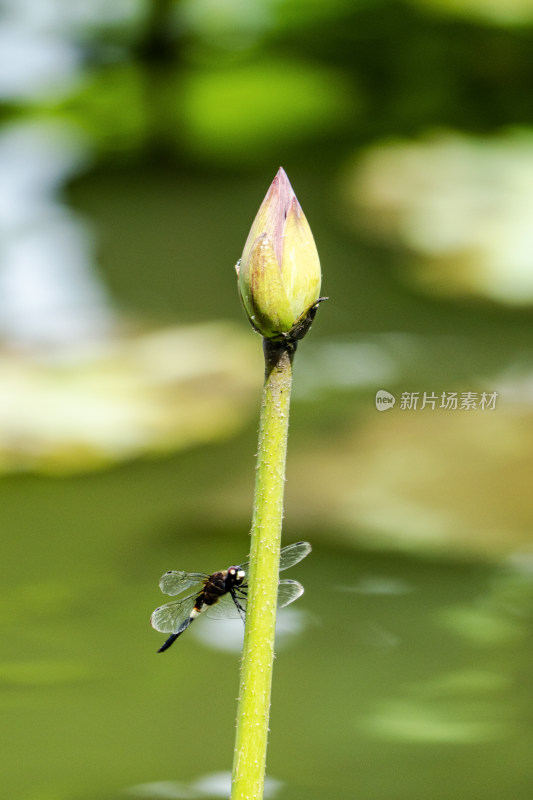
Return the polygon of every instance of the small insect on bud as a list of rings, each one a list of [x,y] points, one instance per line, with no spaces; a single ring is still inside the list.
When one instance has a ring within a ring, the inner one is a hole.
[[[320,262],[311,230],[284,170],[280,168],[258,212],[246,241],[242,257],[237,266],[239,292],[244,308],[253,327],[266,339],[295,341],[303,337],[311,325],[319,302],[326,298],[320,298],[321,276]]]

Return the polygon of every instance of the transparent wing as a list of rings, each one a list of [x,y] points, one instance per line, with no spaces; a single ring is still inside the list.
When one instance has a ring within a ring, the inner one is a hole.
[[[280,580],[278,592],[278,608],[284,607],[295,601],[297,599],[304,593],[304,587],[296,580]]]
[[[205,612],[208,617],[218,619],[233,619],[240,618],[244,620],[247,600],[245,592],[247,587],[240,586],[235,591],[235,596],[242,610],[239,610],[232,596],[229,592],[221,597],[217,603],[209,607]]]
[[[312,549],[312,547],[310,543],[304,541],[289,545],[281,549],[280,554],[280,571],[285,570],[298,563],[310,553]],[[250,562],[250,561],[247,561],[239,566],[247,572]]]
[[[155,609],[151,616],[150,622],[153,628],[159,632],[168,633],[173,633],[177,632],[183,623],[189,618],[196,601],[197,594],[192,594],[181,600],[166,604]]]
[[[310,553],[312,549],[310,543],[304,541],[302,542],[298,542],[287,546],[282,549],[280,553],[280,571],[285,570],[298,563]]]
[[[244,622],[247,605],[247,585],[244,585],[235,590],[235,597],[239,605],[237,606],[231,594],[229,593],[225,595],[215,604],[205,611],[206,615],[212,618],[223,618],[230,619],[241,618]],[[286,579],[279,582],[277,603],[279,608],[284,607],[288,605],[300,597],[304,593],[304,588],[298,581]]]
[[[210,576],[204,573],[195,573],[179,571],[168,571],[160,578],[159,586],[162,592],[169,595],[174,596],[195,585],[198,585],[198,591],[200,591],[204,580]]]

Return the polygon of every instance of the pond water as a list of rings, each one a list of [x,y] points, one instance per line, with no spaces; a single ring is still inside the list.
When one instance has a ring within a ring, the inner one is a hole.
[[[5,478],[1,514],[4,543],[2,562],[2,660],[0,664],[3,782],[6,797],[21,800],[89,800],[118,797],[225,797],[224,774],[231,766],[238,680],[240,630],[230,621],[201,619],[164,655],[155,654],[164,637],[149,628],[149,614],[162,600],[157,581],[166,569],[212,570],[242,559],[248,548],[245,520],[240,535],[219,520],[207,525],[191,514],[201,492],[191,487],[208,479],[214,465],[237,463],[249,434],[232,442],[166,460],[133,464],[104,473],[60,480],[29,477]],[[300,800],[335,795],[373,799],[484,797],[529,799],[533,782],[530,666],[533,654],[531,562],[525,556],[495,567],[464,560],[420,558],[344,548],[319,530],[307,530],[314,553],[289,572],[305,584],[305,595],[281,616],[274,681],[268,766],[272,795]],[[303,530],[288,525],[285,543],[302,538]]]
[[[164,638],[149,627],[150,612],[163,601],[157,581],[168,568],[210,572],[246,559],[256,443],[255,406],[261,378],[260,345],[241,317],[232,270],[268,181],[255,175],[208,175],[146,164],[93,170],[69,186],[71,208],[58,201],[58,190],[83,156],[76,151],[64,165],[64,146],[38,129],[23,139],[17,162],[7,148],[18,186],[36,142],[41,148],[39,182],[28,182],[6,224],[15,256],[5,274],[0,458],[3,468],[0,524],[4,540],[0,600],[3,649],[0,664],[3,787],[10,800],[106,800],[131,797],[225,798],[232,759],[242,629],[230,622],[201,619],[163,656],[156,653]],[[301,168],[294,181],[319,240],[330,303],[323,306],[311,337],[298,349],[291,430],[284,544],[308,538],[314,553],[287,574],[306,585],[304,597],[280,615],[268,762],[269,796],[299,800],[340,796],[378,800],[451,800],[459,797],[529,800],[533,783],[530,666],[533,654],[530,478],[532,453],[530,322],[528,311],[417,294],[401,276],[400,258],[375,250],[348,232],[353,221],[325,162],[317,169]],[[497,396],[493,409],[435,408],[435,399],[455,393]],[[435,398],[426,409],[401,405],[404,394]],[[374,404],[380,390],[398,402],[383,415]],[[98,251],[89,232],[93,223],[101,237]],[[211,326],[185,329],[184,322]]]
[[[157,580],[168,568],[210,572],[246,558],[256,444],[255,418],[262,371],[260,344],[242,316],[233,270],[268,184],[283,163],[313,230],[324,272],[323,293],[330,296],[296,358],[283,543],[310,539],[314,552],[288,573],[307,589],[279,618],[268,763],[268,796],[298,800],[338,797],[366,800],[531,800],[533,785],[531,479],[533,472],[533,365],[531,354],[533,148],[528,13],[495,13],[495,3],[440,3],[436,13],[425,3],[311,3],[302,16],[294,2],[224,3],[218,15],[204,2],[58,3],[11,3],[1,30],[5,49],[0,89],[4,124],[0,133],[0,527],[3,545],[0,563],[0,705],[2,790],[8,800],[92,800],[226,797],[233,752],[241,627],[201,618],[165,655],[156,653],[164,638],[149,627],[150,613],[163,600]],[[488,394],[498,400],[492,408],[453,407],[453,395],[476,401]],[[378,394],[389,401],[379,414]]]

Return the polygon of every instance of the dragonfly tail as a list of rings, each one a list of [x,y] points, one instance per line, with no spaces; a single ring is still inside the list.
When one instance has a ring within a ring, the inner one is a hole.
[[[183,623],[177,632],[172,634],[157,651],[159,653],[166,651],[174,642],[187,628],[192,622],[192,618],[189,618]]]

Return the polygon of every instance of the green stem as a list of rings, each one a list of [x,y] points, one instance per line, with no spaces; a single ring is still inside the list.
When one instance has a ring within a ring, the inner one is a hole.
[[[249,586],[234,759],[231,800],[260,800],[263,795],[274,647],[284,487],[293,355],[296,346],[285,343],[277,343],[264,339],[265,377],[261,407],[259,441],[251,538]]]

